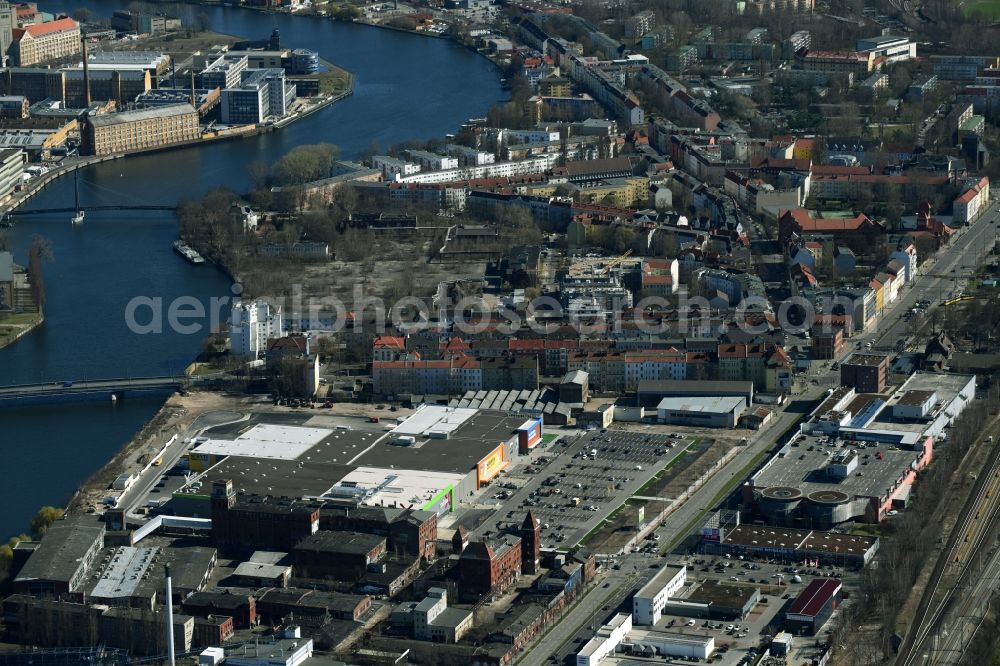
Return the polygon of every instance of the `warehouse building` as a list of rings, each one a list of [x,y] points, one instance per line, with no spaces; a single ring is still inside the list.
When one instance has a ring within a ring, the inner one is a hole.
[[[73,593],[82,592],[81,587],[85,582],[88,572],[102,550],[105,531],[103,524],[92,521],[79,521],[68,520],[57,522],[50,527],[39,545],[34,550],[13,581],[14,593],[43,597],[64,596]]]
[[[321,531],[303,539],[294,547],[295,563],[294,570],[297,576],[303,578],[328,579],[351,581],[358,581],[371,565],[383,558],[386,553],[386,541],[384,537],[364,533],[337,531]]]
[[[702,530],[701,552],[712,554],[772,559],[793,563],[808,560],[815,560],[824,565],[830,564],[861,569],[873,559],[879,548],[879,538],[870,536],[843,534],[814,530],[806,530],[782,527],[753,525],[738,525],[730,527],[720,527],[716,512],[709,518]]]
[[[760,601],[760,587],[725,585],[713,580],[705,580],[693,589],[683,598],[671,599],[667,606],[668,611],[675,614],[721,620],[746,619]]]
[[[676,657],[698,661],[708,658],[715,651],[714,637],[697,634],[685,634],[653,628],[635,628],[630,633],[628,639],[623,645],[635,654],[642,654],[649,656]]]
[[[657,422],[662,424],[683,425],[697,427],[735,428],[747,405],[744,397],[717,397],[683,398],[664,398],[657,406]]]
[[[83,123],[82,154],[99,156],[132,152],[194,141],[201,137],[198,111],[188,103],[154,108],[105,114],[87,117]]]
[[[664,398],[704,398],[727,397],[743,397],[746,405],[752,405],[754,392],[753,382],[737,381],[688,381],[684,380],[668,381],[643,380],[639,382],[637,392],[638,406],[655,409]]]
[[[842,587],[839,580],[831,579],[815,579],[806,586],[787,610],[785,616],[785,625],[788,632],[797,635],[814,635],[818,633],[829,618],[836,607]]]
[[[398,424],[372,424],[366,419],[341,419],[345,425],[296,426],[257,422],[236,427],[222,426],[208,430],[187,455],[190,470],[204,474],[191,486],[174,493],[170,506],[176,515],[213,518],[213,532],[219,532],[218,542],[248,550],[266,548],[289,551],[298,541],[275,543],[267,525],[280,529],[283,515],[296,523],[296,534],[300,539],[322,528],[368,531],[354,525],[361,514],[350,514],[363,508],[387,512],[412,507],[410,514],[379,519],[383,524],[376,533],[388,536],[391,550],[426,557],[433,552],[437,524],[430,517],[453,511],[461,500],[473,496],[496,479],[522,450],[530,450],[542,440],[542,421],[504,412],[424,405]],[[238,536],[243,527],[233,527],[232,536],[226,536],[230,519],[223,517],[216,528],[215,515],[241,516],[245,512],[247,527],[266,543]],[[323,526],[314,528],[298,518],[310,515],[313,506],[324,508]],[[211,503],[230,496],[234,507],[229,510]],[[210,498],[207,489],[221,483],[219,499]],[[263,519],[267,512],[275,519]]]

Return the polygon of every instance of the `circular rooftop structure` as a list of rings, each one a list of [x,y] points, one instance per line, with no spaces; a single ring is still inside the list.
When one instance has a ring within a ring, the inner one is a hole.
[[[761,496],[766,499],[771,501],[778,502],[784,501],[791,502],[800,500],[802,497],[802,492],[798,488],[783,486],[768,487],[761,491]]]
[[[850,502],[850,496],[840,491],[834,490],[821,490],[808,494],[809,501],[817,504],[830,505],[836,505]]]

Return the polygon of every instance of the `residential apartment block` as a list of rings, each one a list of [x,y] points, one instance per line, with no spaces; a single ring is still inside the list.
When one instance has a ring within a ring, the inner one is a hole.
[[[268,339],[281,337],[283,329],[283,316],[280,308],[272,306],[263,299],[251,302],[238,301],[232,306],[230,321],[230,345],[232,354],[255,359],[266,350]]]
[[[988,177],[984,176],[972,186],[955,199],[953,205],[954,221],[960,223],[971,223],[989,206],[989,197],[990,183]]]

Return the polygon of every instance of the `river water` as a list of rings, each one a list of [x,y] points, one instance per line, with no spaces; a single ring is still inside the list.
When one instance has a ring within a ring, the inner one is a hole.
[[[355,95],[283,129],[258,137],[119,160],[81,170],[79,187],[82,205],[142,203],[170,205],[223,185],[243,192],[250,186],[246,166],[253,160],[273,161],[295,146],[323,141],[339,145],[345,158],[355,156],[375,140],[383,147],[411,138],[430,138],[454,131],[467,118],[484,115],[489,106],[504,98],[497,73],[488,61],[448,41],[309,17],[277,16],[233,8],[182,8],[183,12],[206,11],[211,30],[251,39],[265,38],[277,26],[284,46],[309,48],[356,75]],[[0,353],[0,385],[99,378],[160,375],[180,372],[198,352],[205,332],[185,336],[165,329],[162,334],[138,335],[126,326],[125,309],[134,297],[161,299],[166,305],[179,296],[193,296],[207,305],[210,298],[230,296],[228,279],[213,267],[192,267],[171,249],[177,227],[172,213],[89,213],[82,227],[72,228],[67,214],[25,216],[11,234],[15,260],[23,263],[33,234],[40,234],[52,243],[54,259],[45,266],[47,297],[45,325]],[[101,403],[0,410],[0,454],[6,474],[0,490],[0,539],[24,530],[33,512],[43,504],[63,504],[83,480],[104,464],[160,408],[157,400],[130,400],[115,408]],[[72,206],[74,181],[64,176],[27,204],[27,208]],[[109,17],[114,9],[128,7],[126,1],[90,0],[85,2],[39,3],[47,12],[87,6],[96,17]]]

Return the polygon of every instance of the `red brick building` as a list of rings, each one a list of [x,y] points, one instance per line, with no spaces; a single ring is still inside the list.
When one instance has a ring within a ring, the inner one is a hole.
[[[234,629],[248,629],[256,625],[257,621],[256,600],[253,596],[217,591],[195,592],[181,602],[181,607],[183,612],[189,615],[200,617],[219,616],[226,616],[231,618]]]
[[[296,577],[356,581],[362,578],[370,565],[382,559],[386,553],[386,539],[381,536],[358,532],[320,531],[303,539],[294,548],[294,572]]]
[[[869,354],[854,354],[841,364],[841,385],[845,387],[853,387],[858,393],[881,393],[885,388],[888,381],[888,356]]]
[[[812,341],[812,358],[819,360],[828,360],[833,359],[843,352],[846,346],[842,329],[838,328],[828,332],[817,332],[813,334]]]
[[[232,617],[220,615],[210,615],[204,618],[196,617],[194,621],[194,630],[192,643],[194,647],[208,647],[221,646],[232,639],[235,629]]]
[[[436,512],[392,507],[346,507],[332,506],[322,508],[320,515],[320,529],[324,530],[361,532],[385,537],[387,550],[392,553],[413,555],[430,561],[436,557],[437,525],[438,518]]]
[[[254,495],[237,495],[230,480],[223,479],[213,482],[211,502],[212,520],[212,538],[215,545],[223,550],[252,552],[257,550],[290,551],[302,539],[316,532],[319,528],[320,506],[315,504],[293,499]]]
[[[490,541],[477,541],[469,543],[463,551],[459,560],[460,594],[466,598],[478,598],[486,596],[492,599],[498,598],[513,587],[521,573],[522,557],[521,538],[513,535],[506,535]]]
[[[540,565],[540,548],[541,544],[540,523],[530,510],[525,517],[520,530],[521,542],[521,571],[525,574],[536,574]]]

